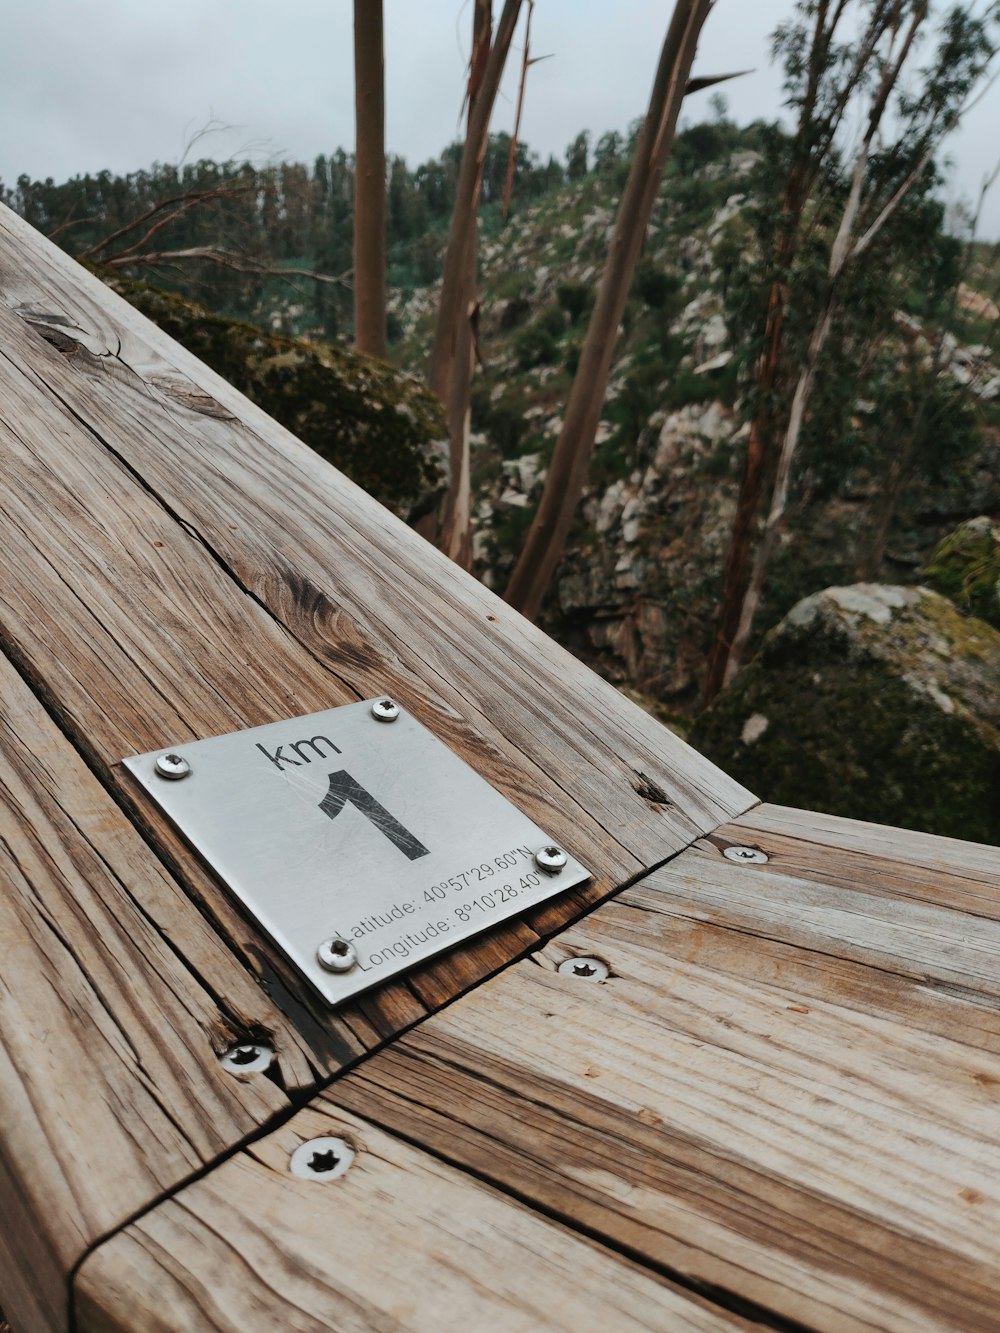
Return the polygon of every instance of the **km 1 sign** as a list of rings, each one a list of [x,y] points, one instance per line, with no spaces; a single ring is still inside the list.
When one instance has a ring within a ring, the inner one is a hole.
[[[337,1003],[588,878],[588,872],[421,724],[384,698],[124,759],[123,763],[228,888],[278,944],[306,978],[330,1003]]]

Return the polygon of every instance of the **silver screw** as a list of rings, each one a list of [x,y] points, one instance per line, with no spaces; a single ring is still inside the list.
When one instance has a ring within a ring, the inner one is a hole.
[[[541,848],[534,853],[534,864],[546,874],[554,875],[559,873],[566,867],[568,860],[566,853],[559,847],[551,843]]]
[[[724,857],[732,861],[750,863],[766,863],[769,859],[768,855],[758,849],[746,846],[728,846],[723,851]]]
[[[354,1161],[355,1152],[343,1139],[331,1136],[322,1136],[303,1142],[291,1155],[289,1165],[290,1172],[299,1178],[325,1182],[337,1179],[345,1174]]]
[[[577,957],[565,959],[559,966],[557,970],[560,974],[597,981],[604,981],[609,975],[609,969],[606,963],[595,957]]]
[[[158,756],[154,765],[156,772],[160,777],[171,780],[177,780],[187,777],[191,772],[191,767],[188,761],[180,755],[170,753]]]
[[[358,960],[356,948],[352,943],[339,937],[332,937],[321,944],[317,951],[317,957],[320,964],[325,970],[336,973],[341,973],[349,971],[355,967]]]
[[[272,1047],[262,1042],[235,1043],[220,1055],[220,1064],[229,1071],[236,1073],[256,1073],[266,1071],[274,1061],[275,1053]]]
[[[400,716],[399,706],[390,698],[384,697],[373,702],[370,710],[373,717],[382,722],[393,722]]]

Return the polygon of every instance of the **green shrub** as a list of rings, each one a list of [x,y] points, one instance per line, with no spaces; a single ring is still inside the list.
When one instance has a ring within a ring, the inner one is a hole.
[[[683,285],[680,275],[668,272],[654,263],[647,260],[638,266],[634,282],[635,293],[647,307],[657,310],[665,308],[670,299],[678,293]]]
[[[575,325],[594,303],[595,295],[593,288],[588,284],[578,281],[571,280],[558,285],[556,291],[558,303],[561,308],[569,317],[571,324]]]
[[[558,305],[549,305],[517,335],[513,344],[519,367],[526,370],[545,364],[552,364],[556,359],[558,338],[565,330],[565,317]]]

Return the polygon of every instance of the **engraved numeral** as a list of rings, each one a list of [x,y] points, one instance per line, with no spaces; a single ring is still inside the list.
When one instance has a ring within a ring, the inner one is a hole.
[[[360,812],[412,862],[428,854],[428,849],[344,769],[329,774],[329,789],[318,807],[331,819],[336,818],[346,804],[351,804]]]

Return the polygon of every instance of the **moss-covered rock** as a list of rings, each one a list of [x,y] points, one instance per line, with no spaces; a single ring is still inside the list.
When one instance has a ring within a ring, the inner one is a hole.
[[[921,577],[926,584],[950,599],[962,610],[1000,628],[1000,525],[985,515],[963,523],[938,545],[921,571]]]
[[[415,517],[433,506],[447,482],[446,426],[440,402],[415,379],[384,363],[341,347],[274,335],[248,324],[219,317],[188,299],[101,271],[101,276],[123,297],[331,463],[383,503],[404,516]]]
[[[802,600],[766,637],[756,659],[694,724],[691,743],[766,800],[990,843],[1000,843],[1000,632],[978,619],[963,617],[949,601],[929,589],[865,585],[829,589]]]

